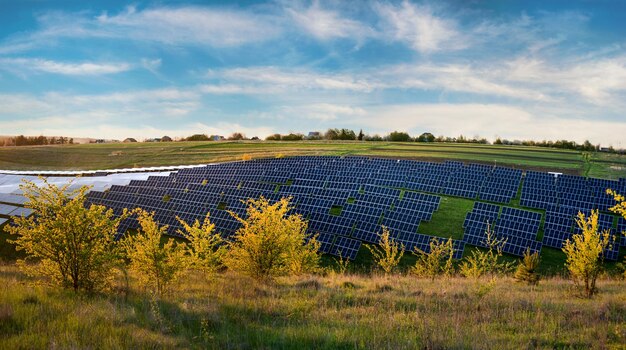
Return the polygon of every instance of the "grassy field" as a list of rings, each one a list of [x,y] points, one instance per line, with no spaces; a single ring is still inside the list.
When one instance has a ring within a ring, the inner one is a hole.
[[[284,142],[243,141],[245,142],[187,142],[71,145],[58,146],[4,147],[0,148],[0,169],[15,170],[83,170],[125,168],[166,165],[197,164],[226,161],[241,160],[244,154],[254,158],[267,157],[303,155],[357,155],[432,160],[458,160],[508,166],[526,169],[535,169],[608,178],[626,177],[626,156],[601,153],[592,154],[586,158],[582,152],[533,147],[460,144],[393,143],[385,142],[334,142],[318,141]]]
[[[601,294],[591,300],[581,299],[575,295],[570,282],[559,279],[549,279],[532,288],[505,278],[499,278],[492,284],[459,278],[431,281],[402,275],[382,276],[337,275],[284,278],[272,284],[263,284],[232,274],[217,275],[209,278],[192,273],[169,294],[157,300],[144,291],[132,288],[128,295],[119,291],[107,295],[77,296],[72,292],[29,285],[33,283],[12,266],[0,266],[0,349],[73,348],[119,349],[162,348],[253,349],[259,348],[308,349],[457,349],[464,348],[491,349],[554,348],[593,349],[623,349],[626,342],[626,290],[624,282],[606,280],[600,281]]]

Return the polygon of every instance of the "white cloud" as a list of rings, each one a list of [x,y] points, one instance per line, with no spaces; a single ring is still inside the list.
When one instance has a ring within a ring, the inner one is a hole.
[[[357,107],[327,103],[317,103],[315,104],[289,106],[284,106],[279,109],[279,113],[285,116],[285,118],[298,119],[304,118],[322,121],[330,121],[350,117],[354,117],[365,116],[367,113],[365,109]]]
[[[454,136],[462,134],[468,136],[478,135],[493,139],[497,135],[509,139],[557,140],[562,139],[574,140],[580,143],[587,139],[594,143],[619,145],[623,146],[623,136],[626,132],[626,122],[618,121],[575,119],[564,117],[539,114],[527,109],[509,105],[489,104],[413,104],[409,105],[385,105],[368,109],[367,115],[351,121],[358,121],[360,125],[366,125],[374,132],[388,132],[392,130],[402,130],[418,133],[428,131],[438,135]]]
[[[413,4],[406,0],[398,6],[388,3],[377,3],[375,8],[383,23],[383,31],[390,39],[406,43],[415,50],[422,53],[430,53],[440,51],[458,50],[466,47],[466,42],[458,29],[455,21],[451,19],[445,18],[436,14],[431,6]]]
[[[257,86],[273,87],[273,90],[253,90],[256,91],[267,91],[270,93],[277,90],[310,89],[333,90],[341,90],[365,92],[371,91],[374,87],[368,81],[354,77],[349,74],[335,73],[336,74],[324,73],[301,69],[283,69],[276,67],[252,67],[248,68],[238,68],[215,71],[210,71],[208,77],[214,79],[216,78],[227,82],[226,88],[223,89],[224,92],[230,91],[237,92],[250,90],[250,84]],[[242,87],[238,89],[233,88],[232,83]],[[220,89],[214,87],[216,91]]]
[[[42,35],[46,36],[89,37],[104,37],[151,41],[173,45],[189,44],[196,45],[208,45],[216,47],[227,47],[259,42],[274,38],[280,33],[280,28],[274,24],[272,18],[261,14],[252,14],[247,12],[217,8],[199,7],[156,7],[143,10],[131,8],[124,12],[114,15],[103,14],[94,18],[80,18],[77,22],[67,23],[62,19],[66,16],[50,15],[41,18],[45,28]]]
[[[90,62],[74,63],[60,62],[42,59],[24,58],[0,58],[0,69],[10,70],[16,72],[33,71],[64,75],[85,76],[112,74],[120,73],[132,69],[132,65],[125,63],[100,63]]]
[[[295,23],[316,38],[322,40],[327,40],[337,38],[350,38],[359,41],[374,34],[373,29],[356,20],[347,18],[337,11],[321,8],[319,1],[314,1],[312,5],[306,9],[302,8],[287,8],[286,11],[291,17]]]

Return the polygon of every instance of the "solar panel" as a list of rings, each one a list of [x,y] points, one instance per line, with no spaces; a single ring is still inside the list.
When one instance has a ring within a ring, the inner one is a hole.
[[[347,259],[351,260],[355,260],[362,243],[358,240],[353,239],[341,236],[338,236],[331,250],[331,254],[337,256]]]

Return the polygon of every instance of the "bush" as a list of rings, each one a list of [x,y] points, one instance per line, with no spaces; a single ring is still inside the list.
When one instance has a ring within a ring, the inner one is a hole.
[[[398,265],[404,253],[404,245],[397,242],[392,238],[390,236],[389,230],[385,227],[383,227],[383,232],[379,235],[380,237],[378,246],[366,245],[372,254],[374,260],[379,267],[387,274],[391,273]]]
[[[190,136],[185,139],[187,141],[210,141],[210,138],[205,134],[195,134],[191,136]]]
[[[437,276],[442,275],[451,276],[454,272],[454,267],[452,262],[454,252],[452,239],[450,238],[446,241],[440,241],[434,237],[429,244],[430,250],[429,254],[416,247],[413,253],[417,256],[417,260],[412,270],[413,273],[420,277],[426,277],[434,280]]]
[[[112,277],[112,272],[118,260],[117,248],[114,239],[120,221],[127,216],[126,210],[120,218],[115,218],[112,210],[108,210],[103,206],[96,205],[86,206],[85,200],[88,187],[84,186],[74,191],[68,191],[70,184],[59,188],[43,179],[45,186],[40,188],[32,182],[27,182],[20,186],[28,200],[25,206],[32,209],[34,214],[30,217],[14,217],[14,225],[6,225],[5,230],[17,238],[9,242],[16,244],[16,249],[25,251],[27,257],[23,260],[18,260],[18,265],[30,275],[47,277],[55,284],[75,290],[95,291],[107,288]],[[37,264],[28,264],[32,261]]]
[[[177,243],[173,238],[168,238],[163,245],[160,241],[168,226],[160,226],[154,219],[154,213],[149,213],[140,209],[135,211],[137,214],[139,223],[141,227],[136,235],[129,235],[122,241],[127,257],[130,262],[130,269],[137,273],[141,284],[150,288],[157,292],[159,295],[164,293],[172,283],[176,281],[188,267],[188,259],[186,255],[186,248],[184,244]]]
[[[609,209],[609,210],[622,216],[626,221],[626,198],[622,195],[610,189],[607,189],[607,194],[613,196],[616,202],[616,205]],[[623,272],[624,278],[626,278],[626,261],[621,265],[624,267]],[[622,235],[626,235],[626,232],[620,232],[622,233],[617,233]]]
[[[225,259],[226,267],[259,280],[266,280],[283,275],[298,274],[316,271],[319,264],[319,242],[313,237],[308,237],[306,233],[307,224],[300,215],[287,215],[290,210],[289,199],[284,198],[272,204],[262,196],[259,200],[248,199],[247,219],[243,219],[231,212],[232,216],[243,225],[234,236]]]
[[[490,226],[488,225],[486,232],[486,237],[484,242],[488,248],[486,251],[476,249],[472,251],[472,254],[463,261],[460,266],[460,271],[463,276],[467,277],[476,278],[476,279],[486,275],[493,275],[499,273],[507,273],[511,268],[511,263],[500,262],[500,258],[502,255],[502,250],[507,239],[502,238],[497,238],[496,234],[492,231]]]
[[[274,135],[267,136],[265,140],[270,141],[280,141],[281,139],[281,135],[279,134],[272,134]]]
[[[518,266],[514,275],[515,279],[521,282],[527,282],[528,284],[535,285],[539,283],[540,276],[537,272],[538,267],[540,262],[540,257],[538,252],[530,253],[530,249],[527,249],[522,260],[520,262]]]
[[[192,226],[177,217],[177,219],[183,227],[183,230],[178,230],[178,233],[185,237],[189,240],[189,244],[186,245],[189,267],[208,273],[212,273],[218,271],[223,265],[223,258],[226,252],[225,243],[220,234],[215,231],[215,225],[210,222],[208,212],[202,224],[196,219]]]
[[[579,213],[576,222],[582,233],[574,235],[566,241],[562,249],[566,256],[566,266],[575,284],[583,289],[583,293],[585,297],[590,298],[597,292],[596,283],[597,278],[603,269],[603,251],[612,244],[610,235],[608,231],[598,233],[598,211],[593,211],[588,218],[583,213]]]

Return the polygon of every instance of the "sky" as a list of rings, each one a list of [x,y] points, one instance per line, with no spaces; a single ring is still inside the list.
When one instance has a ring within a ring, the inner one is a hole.
[[[436,135],[516,139],[552,140],[565,139],[626,149],[626,1],[558,1],[453,0],[447,1],[245,1],[237,2],[185,1],[90,1],[0,0],[0,135],[47,135],[114,139],[188,136],[197,133],[228,135],[235,131],[262,138],[273,133],[323,131],[330,127],[360,129],[369,134],[384,134],[396,130],[416,135],[429,131]]]

